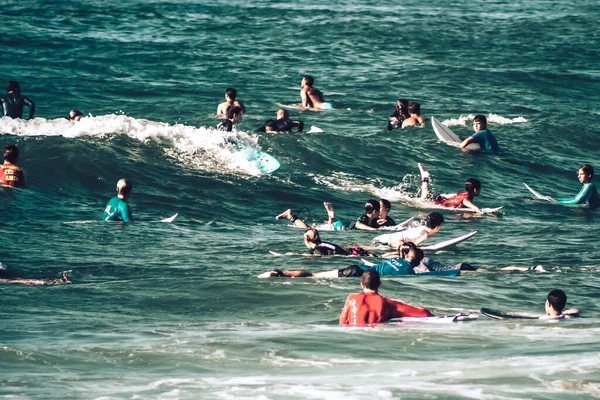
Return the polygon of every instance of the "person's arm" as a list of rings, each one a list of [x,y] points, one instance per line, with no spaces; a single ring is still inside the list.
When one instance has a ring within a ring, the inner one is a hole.
[[[461,203],[467,208],[473,210],[479,213],[483,213],[483,211],[475,205],[470,200],[466,199]]]
[[[565,310],[561,313],[566,316],[578,317],[582,316],[580,314],[580,310],[575,308],[570,308],[572,309]]]
[[[23,96],[24,102],[28,107],[29,105],[29,119],[33,119],[35,111],[35,104],[32,100],[25,96]]]
[[[460,144],[460,148],[464,148],[469,145],[469,144],[473,142],[473,136],[471,136],[467,138]]]
[[[584,185],[580,191],[575,197],[571,198],[556,198],[555,200],[561,203],[566,204],[583,204],[588,202],[592,194],[591,185],[589,183]]]
[[[377,228],[373,228],[363,223],[364,222],[357,221],[355,225],[355,228],[361,230],[368,230],[372,231],[377,230]]]
[[[349,325],[348,316],[350,309],[350,301],[351,295],[349,295],[345,302],[344,306],[339,318],[339,324],[342,325]]]
[[[218,105],[216,115],[217,118],[223,118],[225,117],[226,107],[226,103],[222,103]]]
[[[8,114],[7,102],[5,98],[3,98],[5,97],[0,95],[0,103],[2,103],[3,111],[3,116],[7,116]]]
[[[304,125],[303,121],[295,120],[290,120],[291,124],[292,127],[296,127],[297,128],[297,132],[302,132],[304,127]]]
[[[386,298],[387,303],[390,313],[390,318],[412,317],[419,318],[430,317],[434,316],[429,310],[425,308],[421,308],[408,305],[395,300],[388,299]]]
[[[309,99],[305,89],[303,88],[300,92],[300,94],[302,102],[302,106],[307,108],[311,106],[310,102],[309,104]]]
[[[121,207],[120,212],[123,222],[128,223],[133,221],[130,205],[126,203],[123,204],[121,204],[120,209]]]

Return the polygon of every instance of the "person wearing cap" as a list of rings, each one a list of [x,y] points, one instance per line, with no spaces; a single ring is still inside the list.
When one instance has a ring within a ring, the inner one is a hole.
[[[0,186],[17,187],[24,187],[24,173],[22,169],[16,165],[19,157],[19,148],[15,145],[6,145],[3,153],[4,163],[0,167]]]
[[[29,107],[29,119],[33,119],[35,111],[35,103],[28,97],[21,95],[19,83],[15,81],[9,81],[6,86],[7,90],[7,95],[3,96],[0,96],[0,102],[3,108],[3,116],[7,116],[14,119],[18,118],[22,118],[24,105]]]
[[[122,179],[117,182],[117,196],[113,197],[107,204],[101,218],[105,221],[114,221],[133,222],[131,209],[127,201],[131,194],[133,185],[131,181],[126,179]]]

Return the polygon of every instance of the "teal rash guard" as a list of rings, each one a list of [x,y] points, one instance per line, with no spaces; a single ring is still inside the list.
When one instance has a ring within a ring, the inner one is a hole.
[[[105,221],[115,221],[132,222],[133,220],[131,210],[129,204],[125,201],[116,196],[108,202],[104,211],[101,218]]]
[[[375,270],[382,276],[414,275],[415,273],[413,268],[411,264],[405,259],[396,258],[394,259],[389,259],[375,265],[367,267],[368,266],[362,266],[363,269],[368,270],[370,269]]]
[[[589,182],[584,184],[582,188],[578,194],[572,198],[557,198],[556,201],[565,204],[583,204],[587,203],[591,207],[596,207],[600,205],[600,197],[597,188],[593,183]]]

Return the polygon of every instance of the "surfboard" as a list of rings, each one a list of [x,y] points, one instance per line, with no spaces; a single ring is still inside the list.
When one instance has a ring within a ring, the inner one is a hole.
[[[240,146],[239,149],[240,153],[249,161],[255,163],[261,172],[266,174],[270,174],[278,170],[281,166],[278,160],[266,152],[263,151],[250,146],[244,145],[246,146]]]
[[[527,313],[509,312],[504,312],[499,310],[488,308],[481,308],[480,312],[485,315],[491,318],[498,319],[539,319],[547,316],[544,315],[534,314]]]
[[[445,125],[432,116],[431,121],[434,131],[439,140],[445,143],[454,147],[459,147],[462,142],[460,138]],[[479,150],[480,146],[473,143],[466,146],[466,149],[473,150]]]
[[[411,224],[414,220],[414,216],[396,225],[392,226],[386,226],[378,228],[378,230],[387,230],[398,231],[407,229],[407,226]]]
[[[407,322],[430,323],[453,323],[463,321],[471,321],[479,318],[479,315],[472,313],[465,314],[463,313],[459,313],[454,315],[439,316],[420,318],[409,317],[395,318],[390,320],[389,323],[403,323]]]
[[[500,207],[490,208],[479,208],[482,210],[483,214],[501,214],[504,206],[498,206]],[[476,211],[471,209],[465,208],[454,208],[451,210],[461,212],[471,212],[475,213]]]
[[[160,221],[161,222],[169,223],[174,221],[175,219],[178,215],[178,213],[177,213],[172,216],[168,218],[166,218]]]
[[[440,250],[459,243],[464,241],[474,236],[478,231],[473,231],[466,234],[447,240],[432,245],[420,247],[423,251],[435,251]]]
[[[546,196],[542,195],[538,192],[533,189],[528,185],[525,183],[523,183],[526,189],[528,189],[530,193],[534,196],[535,199],[544,200],[550,202],[554,201],[553,200],[550,196]]]

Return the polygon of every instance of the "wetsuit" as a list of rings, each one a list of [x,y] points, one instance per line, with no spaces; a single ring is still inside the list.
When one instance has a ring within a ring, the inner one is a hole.
[[[357,229],[356,227],[356,223],[360,222],[372,228],[379,228],[380,225],[376,222],[378,218],[374,218],[372,219],[365,214],[362,214],[357,220],[357,221],[350,224],[347,228],[348,229]]]
[[[404,116],[396,109],[390,116],[388,120],[388,125],[387,129],[390,130],[401,127],[403,122],[406,118],[405,116]],[[397,123],[396,121],[392,122],[391,118],[397,118]]]
[[[438,196],[433,200],[435,204],[441,205],[445,207],[452,208],[467,208],[463,205],[463,201],[466,200],[472,201],[474,197],[473,195],[466,191],[454,195],[450,197]]]
[[[434,315],[429,310],[408,305],[395,300],[388,299],[376,293],[369,293],[351,294],[347,298],[339,319],[340,325],[365,325],[386,322],[392,318],[411,317],[429,317]]]
[[[19,167],[5,160],[4,164],[0,165],[0,185],[6,186],[17,187],[24,187],[24,175],[23,170]]]
[[[224,131],[231,132],[233,127],[233,123],[231,120],[227,119],[217,125],[216,128],[218,130]]]
[[[490,154],[498,154],[499,150],[499,147],[496,139],[487,128],[473,134],[471,137],[473,139],[473,143],[478,143],[481,149]]]
[[[314,248],[309,250],[309,254],[330,255],[349,255],[346,251],[339,246],[335,244],[327,242],[321,242]]]
[[[386,215],[385,222],[382,224],[378,225],[378,227],[391,226],[395,226],[396,224],[394,220],[391,217],[387,216]]]
[[[0,96],[0,103],[2,103],[4,115],[13,118],[22,118],[23,109],[26,104],[29,108],[29,119],[33,118],[35,111],[35,105],[33,101],[27,97],[19,94],[13,91],[4,96]]]
[[[260,131],[266,131],[267,126],[270,130],[280,132],[291,132],[293,128],[297,128],[297,132],[303,132],[304,123],[298,120],[284,119],[279,119],[277,120],[270,120],[265,123],[265,127]]]
[[[101,218],[105,221],[115,221],[132,222],[133,220],[131,210],[129,204],[125,200],[121,199],[117,196],[115,196],[108,202],[104,211]]]
[[[598,207],[600,204],[600,197],[597,189],[594,183],[589,182],[584,184],[582,188],[578,194],[572,198],[557,198],[556,201],[565,204],[583,204],[587,203],[591,207]]]
[[[372,266],[361,266],[365,270],[374,270],[378,272],[380,276],[393,276],[408,275],[415,274],[413,267],[410,262],[405,259],[399,258],[389,259]]]

